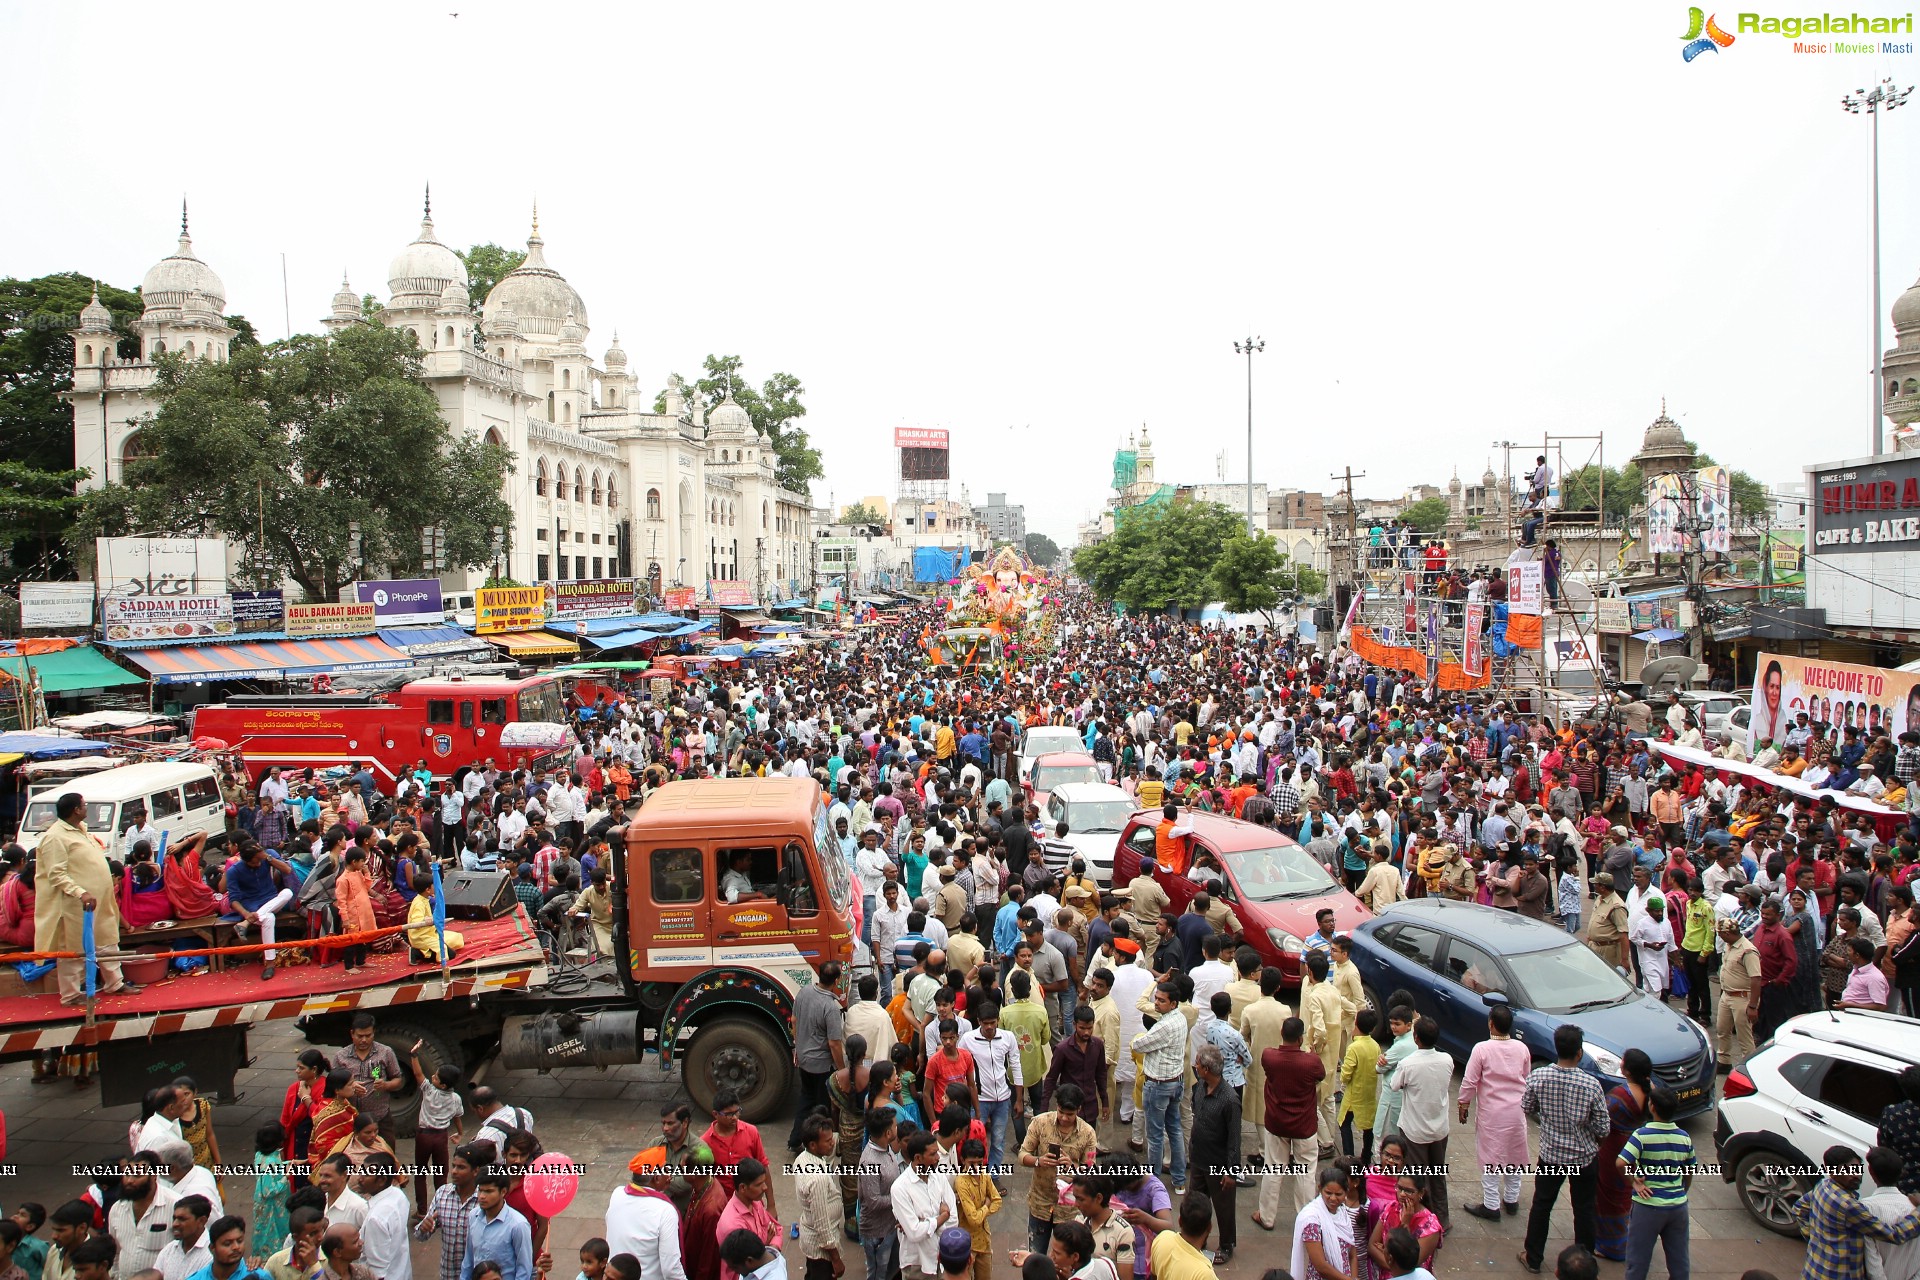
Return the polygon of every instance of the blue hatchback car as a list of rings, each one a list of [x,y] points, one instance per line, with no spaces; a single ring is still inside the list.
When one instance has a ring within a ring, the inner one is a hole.
[[[1637,988],[1580,941],[1554,925],[1490,907],[1437,899],[1417,899],[1398,904],[1351,930],[1352,955],[1376,1011],[1396,989],[1412,993],[1418,1012],[1434,1017],[1440,1026],[1440,1046],[1463,1065],[1475,1045],[1488,1036],[1488,1009],[1492,1003],[1508,1003],[1514,1014],[1514,1036],[1527,1044],[1537,1063],[1554,1061],[1554,1032],[1563,1023],[1577,1024],[1585,1034],[1585,1067],[1610,1087],[1623,1082],[1620,1057],[1630,1046],[1644,1049],[1652,1060],[1655,1080],[1676,1090],[1682,1117],[1703,1112],[1713,1106],[1714,1050],[1704,1031],[1680,1013]]]

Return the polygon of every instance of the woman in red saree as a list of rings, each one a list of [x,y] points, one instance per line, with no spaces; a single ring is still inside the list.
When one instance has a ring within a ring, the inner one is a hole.
[[[9,874],[0,886],[0,945],[11,951],[29,951],[33,948],[36,898],[33,863],[27,862],[18,870]]]
[[[145,928],[172,916],[172,907],[165,886],[166,877],[151,851],[137,852],[117,879],[116,895],[124,928],[133,929]]]
[[[327,1058],[319,1049],[302,1050],[296,1061],[296,1078],[287,1088],[280,1116],[280,1123],[285,1134],[281,1155],[288,1164],[304,1169],[309,1166],[314,1113],[324,1101],[324,1079],[328,1071]],[[290,1178],[298,1178],[303,1186],[306,1176],[290,1172]]]
[[[352,1072],[345,1068],[335,1068],[328,1072],[324,1081],[323,1100],[313,1113],[312,1128],[308,1149],[310,1168],[315,1169],[328,1155],[352,1136],[356,1110],[351,1100],[343,1095],[353,1082]]]
[[[213,889],[208,886],[203,870],[202,849],[205,833],[195,833],[167,855],[164,884],[171,917],[178,921],[196,920],[219,914],[224,909]]]

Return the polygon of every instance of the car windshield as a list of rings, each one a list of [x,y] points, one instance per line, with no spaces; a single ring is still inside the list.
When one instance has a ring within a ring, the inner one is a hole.
[[[1118,833],[1124,828],[1134,812],[1133,806],[1127,801],[1102,800],[1096,801],[1089,800],[1068,804],[1066,815],[1070,830],[1075,833]]]
[[[1077,752],[1085,748],[1079,735],[1071,730],[1050,729],[1029,731],[1023,743],[1022,753],[1032,757],[1052,752],[1071,751]]]
[[[1636,997],[1636,989],[1586,945],[1571,943],[1548,950],[1506,955],[1505,960],[1530,1007],[1546,1013],[1559,1014],[1617,1005]]]
[[[1049,791],[1070,783],[1098,783],[1102,781],[1096,765],[1061,765],[1041,767],[1036,766],[1032,774],[1032,784],[1036,790]]]
[[[1329,872],[1297,845],[1218,853],[1219,859],[1231,875],[1242,898],[1254,902],[1313,896],[1329,892],[1337,887]]]
[[[35,800],[29,805],[21,826],[22,831],[39,832],[50,828],[57,819],[54,799]],[[86,805],[86,825],[88,830],[99,833],[112,833],[115,803],[111,801],[89,801]]]

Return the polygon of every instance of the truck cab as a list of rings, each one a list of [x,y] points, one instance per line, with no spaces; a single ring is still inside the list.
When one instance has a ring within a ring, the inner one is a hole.
[[[682,1068],[695,1104],[710,1109],[711,1097],[723,1085],[738,1089],[746,1115],[765,1111],[789,1092],[791,998],[831,959],[847,964],[854,951],[851,875],[831,836],[824,799],[814,780],[779,777],[705,780],[667,784],[652,794],[625,831],[626,967],[646,1006],[669,991],[659,1037],[664,1066],[684,1032],[694,1029]],[[706,1017],[723,1004],[728,1010],[720,1023]],[[700,990],[688,992],[685,984],[698,974]]]

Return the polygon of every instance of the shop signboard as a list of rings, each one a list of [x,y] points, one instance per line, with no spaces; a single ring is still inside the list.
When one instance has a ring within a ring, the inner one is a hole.
[[[101,621],[104,637],[111,641],[137,640],[158,641],[194,640],[232,636],[235,631],[231,596],[220,595],[137,596],[110,597],[101,601]]]
[[[475,593],[476,617],[475,634],[487,635],[539,629],[545,622],[545,592],[540,586],[516,586],[511,587],[480,588]]]
[[[349,602],[286,605],[286,634],[291,638],[335,637],[373,634],[377,624],[377,607],[371,600],[363,603]]]
[[[581,619],[618,616],[637,612],[635,579],[630,578],[578,579],[555,582],[548,585],[552,606],[551,613],[554,618]]]

